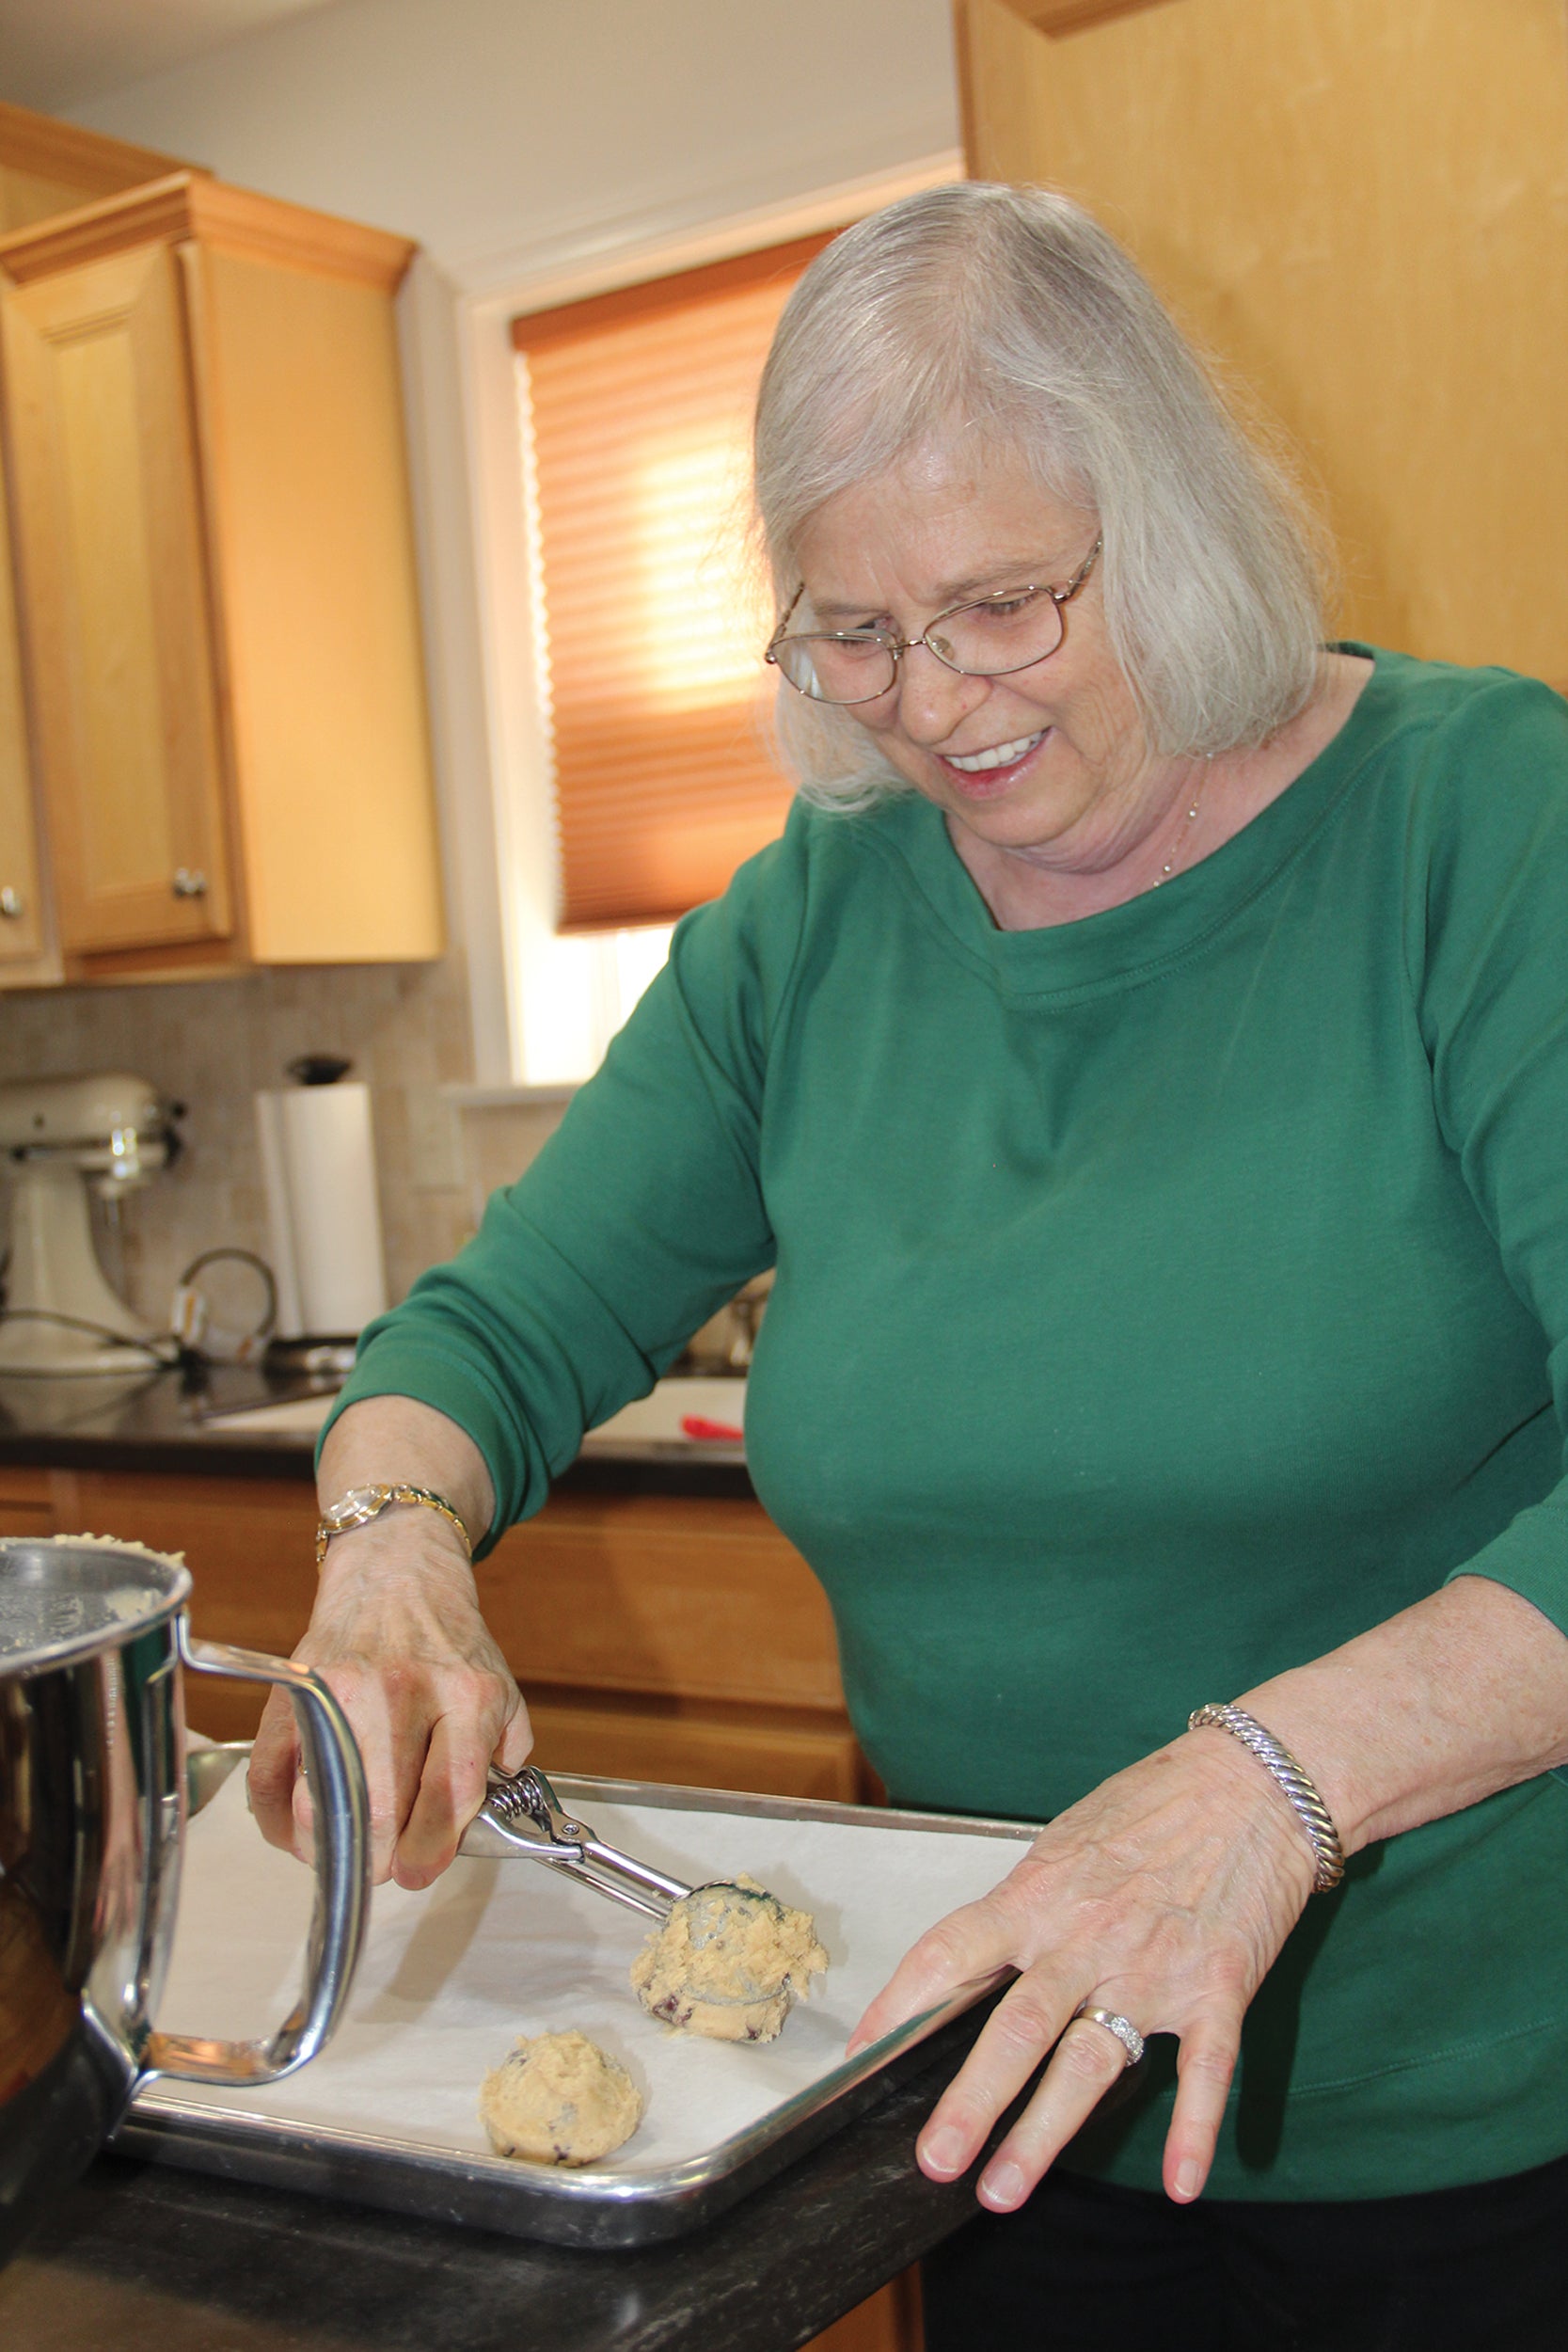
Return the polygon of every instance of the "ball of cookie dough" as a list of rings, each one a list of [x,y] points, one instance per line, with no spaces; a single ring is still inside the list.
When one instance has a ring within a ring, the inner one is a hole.
[[[520,2039],[499,2067],[483,2077],[479,2114],[497,2153],[571,2168],[590,2165],[622,2146],[637,2129],[642,2115],[642,2101],[626,2070],[579,2031],[570,2030]]]
[[[796,1996],[809,1996],[812,1977],[829,1965],[810,1915],[785,1905],[744,1873],[734,1882],[703,1886],[674,1903],[666,1922],[646,1940],[631,1967],[630,1979],[644,2009],[676,2030],[737,2042],[768,2041],[778,2036]]]

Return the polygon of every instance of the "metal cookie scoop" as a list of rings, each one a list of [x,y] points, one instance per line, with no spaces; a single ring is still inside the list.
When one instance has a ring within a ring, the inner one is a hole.
[[[511,1776],[492,1772],[486,1801],[462,1838],[459,1851],[472,1857],[521,1856],[541,1861],[660,1924],[633,1963],[630,1979],[645,2010],[673,2026],[733,2041],[770,2040],[778,2033],[796,1995],[809,1990],[810,1977],[829,1964],[810,1919],[752,1883],[709,1882],[692,1888],[600,1840],[587,1824],[564,1813],[545,1773],[533,1767]],[[751,1929],[761,1925],[760,1915],[775,1923],[781,1937],[776,1954],[754,1950]]]
[[[691,1954],[701,1971],[701,1959],[715,1944],[732,1947],[747,1914],[783,1917],[783,1907],[778,1899],[764,1889],[729,1882],[710,1883],[694,1890],[688,1910],[688,1931]],[[712,1984],[704,1985],[701,1997],[714,2006],[748,2008],[775,1997],[780,1990],[776,1970],[765,1979],[746,1975],[736,1956],[731,1984],[724,1991]]]
[[[614,1900],[662,1922],[674,1903],[698,1891],[600,1840],[589,1825],[565,1813],[543,1771],[527,1766],[515,1775],[492,1774],[487,1799],[461,1839],[459,1851],[466,1856],[486,1858],[524,1857],[546,1863]]]

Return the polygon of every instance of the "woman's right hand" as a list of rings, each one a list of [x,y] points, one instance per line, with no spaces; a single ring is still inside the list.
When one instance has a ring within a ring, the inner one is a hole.
[[[462,1834],[483,1802],[489,1764],[515,1772],[532,1746],[529,1717],[515,1680],[481,1616],[473,1573],[454,1530],[428,1508],[405,1505],[331,1540],[314,1610],[294,1659],[319,1672],[344,1708],[359,1743],[369,1789],[373,1878],[416,1889],[429,1884],[451,1864]],[[267,1841],[308,1858],[313,1825],[293,1708],[281,1690],[271,1693],[252,1752],[249,1778],[252,1809]]]

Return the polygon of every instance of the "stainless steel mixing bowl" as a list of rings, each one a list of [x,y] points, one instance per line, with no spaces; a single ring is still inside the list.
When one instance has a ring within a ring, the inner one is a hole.
[[[303,2065],[328,2038],[349,1991],[369,1909],[369,1844],[363,1772],[351,1731],[328,1688],[306,1669],[261,1654],[193,1641],[184,1612],[191,1578],[178,1562],[130,1547],[84,1540],[0,1539],[0,2261],[117,2127],[137,2086],[155,2074],[254,2087]],[[295,1705],[315,1807],[317,1891],[300,1999],[268,2041],[228,2043],[153,2028],[173,1931],[186,1809],[182,1669],[286,1686]]]

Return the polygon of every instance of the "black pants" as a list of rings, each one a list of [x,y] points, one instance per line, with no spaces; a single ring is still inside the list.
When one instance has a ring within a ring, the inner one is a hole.
[[[1379,2201],[1280,2204],[1203,2200],[1183,2209],[1156,2195],[1053,2173],[1018,2215],[979,2215],[923,2265],[927,2352],[1568,2352],[1568,2156],[1544,2168],[1484,2185]]]

